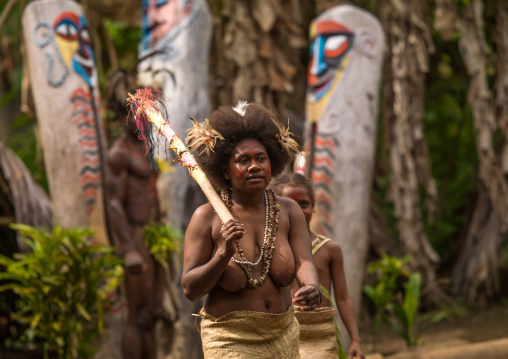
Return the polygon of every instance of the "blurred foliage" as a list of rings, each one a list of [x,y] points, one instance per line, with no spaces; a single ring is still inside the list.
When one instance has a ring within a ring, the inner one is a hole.
[[[10,134],[7,146],[12,149],[15,154],[22,160],[32,175],[35,181],[40,185],[48,192],[49,190],[47,177],[43,159],[43,154],[38,144],[36,123],[24,113],[20,113],[18,117],[13,121],[10,127]]]
[[[467,94],[469,80],[458,49],[458,38],[448,42],[443,41],[438,34],[434,34],[434,40],[436,51],[430,58],[431,64],[427,80],[426,105],[424,115],[425,136],[429,152],[432,172],[438,188],[438,211],[434,221],[429,222],[426,215],[426,229],[430,242],[443,259],[449,258],[456,246],[461,229],[467,221],[476,192],[477,182],[476,176],[478,165],[472,110],[467,100]]]
[[[150,254],[154,257],[156,261],[162,265],[164,269],[169,269],[168,264],[170,261],[173,253],[179,253],[183,241],[184,235],[182,231],[176,229],[170,225],[160,225],[152,222],[144,226],[143,231],[144,240],[146,245],[150,250]]]
[[[374,317],[374,329],[377,333],[381,323],[385,315],[386,308],[393,300],[394,293],[397,288],[397,279],[401,276],[409,277],[409,272],[403,267],[411,260],[410,256],[406,256],[402,258],[398,258],[382,253],[382,258],[376,261],[369,263],[367,267],[367,272],[370,274],[376,273],[377,283],[375,286],[367,285],[363,286],[363,291],[371,301],[373,303],[375,312]]]
[[[388,303],[388,309],[391,315],[386,317],[386,319],[391,328],[395,330],[402,338],[404,338],[408,346],[416,346],[419,342],[418,334],[416,326],[421,296],[421,276],[418,272],[412,273],[406,283],[404,283],[404,298],[402,303]]]
[[[135,70],[138,58],[137,57],[138,51],[137,47],[141,39],[141,28],[133,27],[128,27],[122,23],[110,21],[107,17],[104,21],[104,26],[113,44],[118,62],[118,68],[133,73]],[[104,117],[107,137],[109,144],[113,143],[122,133],[123,129],[118,120],[114,111],[107,108],[105,99],[103,95]],[[106,47],[103,47],[104,54],[102,58],[109,60],[102,66],[103,72],[99,74],[100,78],[101,93],[105,93],[106,81],[108,74],[116,69],[111,66],[111,60],[108,55]]]
[[[419,345],[419,333],[423,327],[459,313],[450,308],[446,308],[421,316],[420,309],[422,283],[420,272],[410,272],[406,265],[411,261],[410,255],[399,258],[382,253],[381,259],[369,263],[367,269],[370,274],[375,273],[377,280],[376,286],[366,285],[362,289],[375,307],[375,333],[378,334],[381,321],[386,322],[404,340],[409,347]]]
[[[8,36],[11,43],[18,45],[21,40],[22,33],[21,23],[22,5],[22,1],[17,1],[11,11],[6,21],[0,29],[0,35]],[[0,0],[0,8],[1,10],[5,9],[7,4],[10,0]],[[18,53],[17,56],[19,57],[22,55]]]
[[[111,21],[107,19],[104,19],[104,25],[108,33],[111,38],[115,48],[119,63],[118,64],[120,69],[128,70],[132,69],[136,64],[138,59],[137,53],[138,49],[138,45],[140,42],[142,33],[141,28],[133,27],[128,27],[121,23]]]
[[[1,73],[0,80],[2,83],[0,86],[5,92],[0,92],[0,111],[5,109],[8,104],[13,102],[19,106],[21,90],[21,84],[23,75],[22,62],[22,55],[19,50],[22,42],[22,36],[21,17],[22,11],[21,2],[17,1],[15,4],[5,22],[0,29],[0,53]],[[32,174],[36,182],[39,183],[47,192],[48,188],[47,180],[42,157],[42,153],[37,146],[36,129],[36,123],[26,114],[18,111],[14,114],[15,118],[1,120],[9,124],[8,129],[9,136],[6,144],[24,163]],[[0,0],[0,9],[5,9],[9,0]]]
[[[91,358],[97,349],[92,343],[102,331],[105,306],[109,301],[107,294],[120,285],[123,277],[122,261],[114,255],[114,248],[110,246],[88,244],[94,233],[90,230],[79,228],[63,229],[55,225],[52,232],[45,229],[37,229],[23,224],[16,224],[10,226],[24,236],[24,241],[31,247],[31,252],[24,254],[15,254],[13,259],[0,254],[0,265],[5,266],[7,271],[0,272],[0,280],[8,282],[0,286],[0,291],[11,290],[19,296],[16,305],[17,311],[12,314],[13,319],[27,326],[22,338],[31,343],[36,339],[42,339],[45,358],[71,359],[78,358],[82,359]]]

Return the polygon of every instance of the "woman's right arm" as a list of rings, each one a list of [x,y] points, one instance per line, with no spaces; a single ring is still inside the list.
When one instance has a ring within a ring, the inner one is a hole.
[[[218,283],[231,258],[237,251],[237,243],[243,236],[245,232],[244,226],[238,221],[234,219],[229,221],[221,227],[220,234],[222,238],[222,244],[212,257],[214,246],[212,232],[213,223],[216,215],[209,204],[200,207],[194,212],[186,232],[184,246],[182,285],[185,296],[192,301],[196,300],[210,292]]]

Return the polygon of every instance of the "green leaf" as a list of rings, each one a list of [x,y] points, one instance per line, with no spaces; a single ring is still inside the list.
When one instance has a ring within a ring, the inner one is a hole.
[[[33,318],[30,325],[30,329],[34,329],[37,325],[42,317],[42,313],[37,313]]]
[[[91,319],[92,319],[90,315],[81,304],[82,303],[77,303],[76,306],[78,310],[81,314],[87,321],[91,321]]]
[[[407,283],[404,285],[405,289],[405,293],[403,306],[403,310],[406,316],[407,320],[407,327],[411,328],[415,325],[416,317],[418,312],[418,308],[420,301],[420,297],[421,277],[419,273],[413,273],[410,277]]]
[[[27,325],[26,336],[35,339],[35,337],[42,339],[46,357],[50,353],[65,353],[69,356],[71,352],[92,353],[93,350],[70,349],[76,344],[81,348],[91,347],[93,338],[97,336],[103,325],[103,303],[108,299],[104,289],[108,283],[111,287],[120,285],[123,273],[122,268],[116,268],[122,261],[114,255],[113,250],[110,246],[92,246],[87,243],[88,236],[92,234],[90,230],[75,228],[63,228],[55,226],[52,231],[37,229],[23,225],[14,226],[31,238],[26,240],[33,250],[26,254],[7,261],[9,271],[0,273],[1,277],[13,282],[0,286],[0,290],[13,290],[20,296],[16,306],[16,311],[12,316],[14,320]],[[70,340],[79,336],[79,341]],[[79,358],[88,358],[80,354]],[[99,325],[89,325],[96,322]]]
[[[389,317],[385,317],[385,322],[401,336],[404,337],[404,331],[402,328],[396,321]]]

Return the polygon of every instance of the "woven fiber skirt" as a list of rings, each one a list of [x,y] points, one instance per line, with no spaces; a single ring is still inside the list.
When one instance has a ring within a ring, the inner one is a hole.
[[[335,314],[335,309],[332,307],[325,307],[321,308],[317,308],[311,311],[303,311],[295,310],[295,315],[300,325],[300,355],[302,359],[336,359],[338,356],[338,347],[336,339],[335,325],[333,321]]]
[[[217,318],[207,313],[202,309],[199,314],[201,318],[201,334],[203,350],[205,359],[270,359],[274,358],[283,359],[299,359],[299,324],[295,317],[293,306],[286,313],[276,314],[248,311],[236,311]]]

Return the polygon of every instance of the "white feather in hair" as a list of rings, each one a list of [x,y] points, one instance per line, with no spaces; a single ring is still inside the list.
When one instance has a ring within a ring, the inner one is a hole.
[[[237,105],[232,109],[243,117],[244,115],[245,117],[246,107],[248,106],[248,102],[246,101],[239,101]]]

